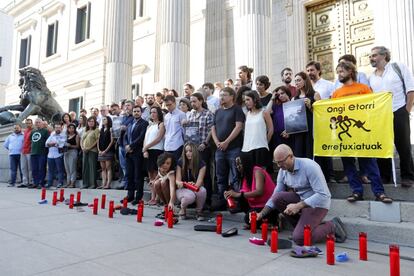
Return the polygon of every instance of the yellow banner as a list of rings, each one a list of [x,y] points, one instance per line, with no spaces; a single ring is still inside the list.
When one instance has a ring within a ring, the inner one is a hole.
[[[393,158],[393,143],[394,145],[392,102],[392,94],[388,92],[370,94],[346,97],[328,100],[323,100],[315,102],[313,106],[314,126],[314,155],[319,156],[375,157]]]

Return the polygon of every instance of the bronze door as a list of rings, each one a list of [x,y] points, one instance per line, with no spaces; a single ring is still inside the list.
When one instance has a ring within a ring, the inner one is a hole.
[[[309,59],[321,62],[322,66],[322,77],[332,81],[336,78],[335,73],[335,69],[339,57],[345,54],[352,54],[356,57],[358,70],[362,72],[371,72],[368,56],[373,45],[374,41],[374,26],[372,6],[373,0],[331,0],[307,7],[307,26]]]

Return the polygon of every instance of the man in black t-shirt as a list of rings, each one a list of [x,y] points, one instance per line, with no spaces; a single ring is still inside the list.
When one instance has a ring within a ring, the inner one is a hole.
[[[237,171],[235,159],[239,156],[243,140],[241,134],[245,120],[245,116],[240,106],[234,104],[235,96],[235,91],[229,87],[225,87],[220,93],[220,102],[222,107],[217,110],[214,119],[214,124],[212,128],[212,136],[217,148],[215,156],[216,166],[216,171],[219,201],[212,205],[212,209],[216,210],[225,209],[224,191],[230,187],[234,190],[238,191],[239,189],[237,182]]]

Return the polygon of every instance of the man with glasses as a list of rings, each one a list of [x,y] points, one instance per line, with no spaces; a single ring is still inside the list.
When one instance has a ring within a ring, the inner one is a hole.
[[[285,144],[281,144],[274,150],[274,162],[280,168],[277,179],[277,185],[272,195],[261,212],[256,216],[259,220],[266,216],[271,210],[276,209],[285,216],[288,221],[295,227],[293,233],[293,241],[299,245],[303,245],[304,240],[303,235],[305,225],[310,225],[312,234],[312,242],[316,243],[325,241],[327,235],[335,233],[337,242],[344,242],[346,238],[346,233],[342,223],[339,218],[335,218],[331,221],[322,222],[329,210],[331,201],[331,195],[320,166],[313,160],[305,158],[298,158],[294,156],[291,148]]]
[[[220,98],[221,108],[218,109],[215,114],[212,130],[212,137],[217,147],[217,150],[215,154],[218,195],[218,201],[212,204],[212,210],[222,210],[226,208],[226,203],[224,197],[224,191],[231,187],[234,191],[239,191],[237,176],[237,172],[235,158],[239,156],[243,140],[241,134],[245,120],[245,116],[240,106],[234,104],[235,96],[235,91],[229,87],[224,87],[220,93]]]
[[[394,116],[394,143],[399,155],[400,161],[401,185],[404,187],[411,187],[414,183],[414,167],[411,152],[410,129],[410,120],[409,116],[413,106],[414,100],[414,79],[412,74],[404,64],[400,63],[390,63],[391,58],[389,49],[382,46],[372,47],[370,58],[371,66],[375,68],[374,73],[370,76],[369,81],[371,87],[374,92],[391,91],[393,96],[392,108]],[[391,159],[379,159],[377,160],[381,175],[385,183],[389,182],[391,178]]]

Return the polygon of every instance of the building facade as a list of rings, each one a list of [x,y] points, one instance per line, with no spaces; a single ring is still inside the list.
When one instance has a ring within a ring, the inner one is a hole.
[[[314,59],[322,62],[324,78],[335,79],[334,70],[338,57],[346,53],[355,54],[360,70],[371,73],[368,56],[373,45],[383,45],[391,48],[393,60],[404,62],[414,70],[414,9],[413,0],[191,0],[16,0],[3,7],[3,11],[13,17],[13,28],[12,47],[9,84],[5,87],[4,102],[9,105],[18,102],[18,69],[27,66],[39,68],[43,72],[49,87],[65,110],[77,110],[81,107],[89,108],[148,93],[154,93],[165,87],[173,88],[181,93],[183,83],[190,82],[197,88],[207,81],[222,82],[228,78],[236,79],[237,66],[246,65],[254,68],[254,76],[265,74],[270,77],[274,89],[280,82],[280,70],[288,65],[296,72],[301,71],[309,60]]]

